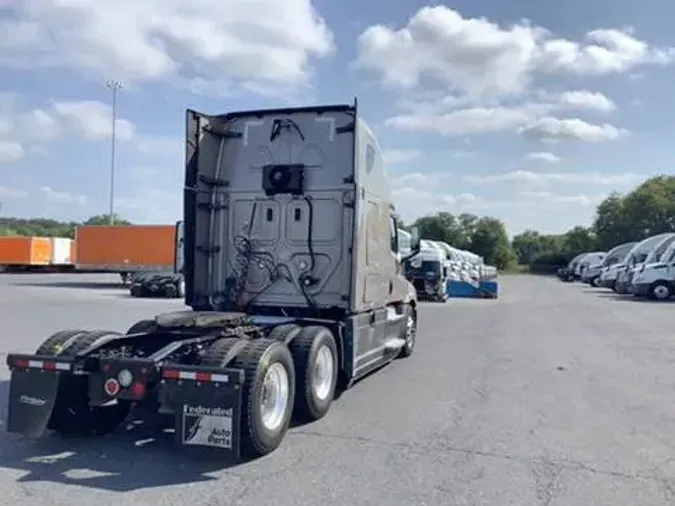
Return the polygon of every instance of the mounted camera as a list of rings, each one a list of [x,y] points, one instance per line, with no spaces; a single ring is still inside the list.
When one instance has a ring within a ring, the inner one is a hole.
[[[267,196],[271,196],[281,194],[302,195],[304,191],[305,164],[272,164],[263,166],[262,179],[262,186]]]

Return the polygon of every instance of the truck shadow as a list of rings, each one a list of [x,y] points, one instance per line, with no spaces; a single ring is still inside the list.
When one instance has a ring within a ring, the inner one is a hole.
[[[598,294],[599,296],[607,299],[625,302],[638,303],[656,304],[663,303],[672,303],[674,299],[660,300],[654,300],[643,297],[636,297],[630,294],[602,293],[604,294]]]
[[[128,290],[128,286],[124,286],[121,282],[111,282],[103,283],[99,282],[75,281],[46,281],[41,283],[36,283],[22,282],[12,283],[12,286],[54,288],[94,290]]]
[[[133,417],[115,433],[105,437],[88,439],[64,438],[48,435],[36,440],[25,439],[19,436],[5,432],[9,381],[1,381],[0,386],[0,413],[3,429],[0,433],[0,467],[25,472],[16,483],[48,482],[121,492],[143,489],[216,480],[219,478],[207,474],[247,463],[241,460],[223,460],[222,456],[202,450],[196,451],[178,450],[173,441],[173,430],[165,427],[162,419],[143,420]]]
[[[582,292],[585,293],[595,294],[600,295],[610,295],[607,289],[600,288],[596,288],[592,287],[594,288],[582,288]]]

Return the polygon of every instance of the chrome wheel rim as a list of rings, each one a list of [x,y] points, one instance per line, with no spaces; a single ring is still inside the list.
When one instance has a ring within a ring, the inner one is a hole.
[[[288,373],[286,369],[282,364],[277,362],[271,365],[268,369],[263,380],[261,396],[261,414],[262,422],[266,429],[272,431],[277,430],[283,422],[288,408],[290,386]]]
[[[329,395],[332,387],[334,371],[335,367],[333,355],[329,347],[323,344],[318,351],[313,373],[313,387],[315,396],[320,400],[325,400]]]
[[[410,350],[415,346],[416,330],[415,320],[412,315],[408,315],[407,319],[406,332],[406,345]]]
[[[668,298],[670,294],[669,289],[665,286],[661,285],[657,285],[653,290],[654,294],[657,299],[663,299]]]

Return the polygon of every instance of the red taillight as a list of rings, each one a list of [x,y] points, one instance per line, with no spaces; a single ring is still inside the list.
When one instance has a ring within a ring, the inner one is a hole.
[[[165,369],[164,371],[163,369],[162,377],[165,379],[176,380],[180,379],[180,372],[176,370]]]
[[[196,378],[195,376],[196,381],[201,382],[210,382],[211,380],[211,373],[203,372],[196,372]]]
[[[141,383],[136,383],[135,382],[131,388],[131,391],[132,395],[136,398],[143,398],[145,394],[146,390],[145,386]]]
[[[55,371],[56,369],[56,363],[52,362],[48,362],[46,360],[43,364],[43,370],[48,371]]]
[[[112,379],[109,379],[105,382],[104,387],[105,393],[109,396],[115,396],[119,393],[120,389],[120,386],[117,380],[110,378]]]
[[[17,368],[24,369],[30,368],[29,367],[29,361],[27,360],[16,360],[14,361],[13,362],[13,366]]]

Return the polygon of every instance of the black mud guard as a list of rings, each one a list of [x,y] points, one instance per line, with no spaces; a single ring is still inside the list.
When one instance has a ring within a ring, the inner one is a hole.
[[[223,369],[198,366],[186,366],[182,365],[174,367],[167,365],[162,368],[162,382],[160,390],[160,402],[171,406],[175,414],[175,440],[178,445],[186,447],[205,447],[235,458],[240,458],[240,420],[242,415],[241,394],[245,373],[239,369]]]
[[[62,374],[73,374],[68,370],[54,368],[55,362],[53,357],[48,357],[29,355],[10,354],[7,358],[7,362],[11,370],[11,376],[8,403],[7,432],[12,432],[35,438],[40,437],[46,430],[58,395],[60,379]],[[72,361],[64,357],[58,357],[58,365],[70,368]],[[45,363],[50,365],[45,369]]]

